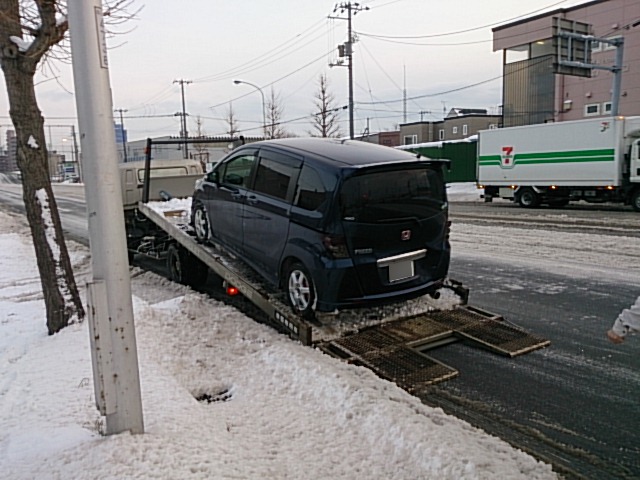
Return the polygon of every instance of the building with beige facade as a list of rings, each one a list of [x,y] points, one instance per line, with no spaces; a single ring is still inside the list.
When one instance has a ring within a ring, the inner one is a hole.
[[[504,127],[551,122],[574,120],[611,115],[613,83],[613,73],[607,70],[594,69],[590,77],[584,77],[556,74],[554,70],[557,59],[553,38],[556,19],[589,24],[593,37],[607,39],[624,38],[621,87],[618,114],[626,116],[640,115],[640,0],[593,0],[572,7],[556,9],[552,11],[493,28],[493,51],[503,51],[503,123]],[[594,41],[590,43],[591,62],[603,66],[614,66],[617,48],[609,44]]]

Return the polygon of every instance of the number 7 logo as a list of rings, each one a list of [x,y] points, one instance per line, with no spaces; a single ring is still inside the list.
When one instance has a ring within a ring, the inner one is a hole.
[[[513,152],[514,148],[511,146],[502,146],[501,161],[501,167],[506,168],[510,168],[514,166],[514,157]]]

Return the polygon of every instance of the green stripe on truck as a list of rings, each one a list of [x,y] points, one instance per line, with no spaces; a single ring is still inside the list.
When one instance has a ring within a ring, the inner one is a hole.
[[[517,154],[514,156],[513,163],[510,167],[516,164],[540,164],[563,163],[579,163],[602,162],[613,162],[615,159],[615,153],[614,149],[601,149],[599,150],[569,151],[561,152],[531,153]],[[479,166],[501,166],[501,155],[487,155],[479,157]]]

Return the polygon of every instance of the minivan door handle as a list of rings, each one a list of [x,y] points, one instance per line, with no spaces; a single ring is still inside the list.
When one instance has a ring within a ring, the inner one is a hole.
[[[255,195],[251,195],[247,197],[247,203],[254,205],[258,204],[259,200]]]
[[[235,191],[230,194],[231,198],[235,200],[242,200],[243,196],[243,194],[239,191]]]

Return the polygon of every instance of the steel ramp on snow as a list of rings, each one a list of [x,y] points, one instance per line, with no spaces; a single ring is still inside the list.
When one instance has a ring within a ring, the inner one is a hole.
[[[450,379],[458,375],[458,371],[416,350],[405,345],[403,339],[383,330],[380,326],[373,326],[365,329],[360,332],[337,339],[320,346],[325,352],[348,361],[354,364],[364,366],[376,372],[379,376],[395,383],[410,392],[420,387]]]
[[[381,377],[392,381],[408,391],[414,391],[424,386],[450,379],[458,375],[459,371],[425,354],[427,350],[460,340],[466,341],[501,355],[513,357],[550,345],[549,341],[504,322],[501,317],[474,307],[464,306],[448,311],[430,312],[365,328],[355,333],[320,344],[319,348],[329,354],[355,364],[366,366],[377,373]]]

